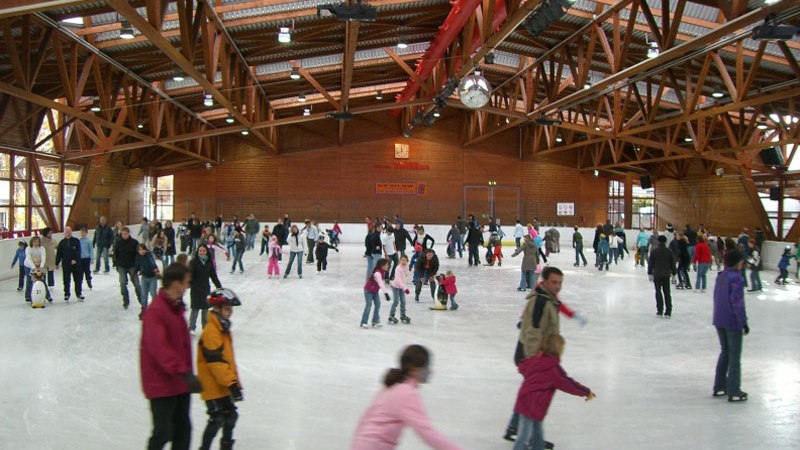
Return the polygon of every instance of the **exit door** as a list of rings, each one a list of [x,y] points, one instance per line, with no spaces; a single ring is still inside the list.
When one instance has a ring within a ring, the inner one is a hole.
[[[480,222],[485,223],[489,217],[496,218],[500,220],[501,225],[513,225],[520,214],[520,188],[517,186],[496,186],[464,186],[464,213],[462,217],[472,214],[481,219]]]

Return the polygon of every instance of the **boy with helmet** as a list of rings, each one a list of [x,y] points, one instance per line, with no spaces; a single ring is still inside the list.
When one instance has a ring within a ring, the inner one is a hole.
[[[233,349],[230,318],[233,313],[233,307],[242,305],[235,293],[228,289],[221,288],[214,291],[208,296],[208,303],[211,310],[199,341],[197,356],[198,376],[203,388],[200,396],[206,403],[209,420],[203,435],[201,450],[208,450],[219,429],[223,430],[222,435],[221,450],[232,450],[234,442],[232,434],[238,417],[237,409],[234,403],[243,400]]]

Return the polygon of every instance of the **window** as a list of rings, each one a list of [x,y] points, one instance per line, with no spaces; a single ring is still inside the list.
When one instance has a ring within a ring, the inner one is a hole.
[[[609,190],[608,197],[609,201],[608,208],[608,214],[607,216],[613,224],[624,221],[624,212],[625,208],[624,201],[625,191],[624,182],[615,180],[609,180]]]
[[[148,218],[148,219],[153,218],[153,203],[155,187],[154,186],[154,177],[150,176],[144,176],[144,187],[143,192],[144,196],[143,201],[143,217]]]
[[[631,194],[632,202],[632,212],[631,223],[633,230],[642,227],[649,229],[653,228],[654,224],[655,210],[654,206],[655,202],[655,193],[654,189],[642,189],[638,184],[632,184]],[[620,222],[624,222],[625,202],[625,186],[623,181],[613,180],[609,180],[609,196],[608,217],[612,223]]]
[[[174,177],[171,175],[160,177],[145,177],[143,216],[160,221],[173,220],[174,212],[174,196],[173,185]]]

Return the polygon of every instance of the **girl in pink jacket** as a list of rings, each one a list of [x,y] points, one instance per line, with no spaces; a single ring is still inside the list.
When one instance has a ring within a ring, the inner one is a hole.
[[[400,258],[398,267],[396,267],[394,277],[390,284],[393,294],[393,301],[390,312],[390,316],[388,320],[390,324],[398,324],[398,319],[394,316],[399,302],[400,308],[400,320],[405,324],[410,324],[411,320],[406,314],[406,304],[405,295],[411,293],[407,287],[407,280],[409,271],[408,266],[409,262],[408,257],[404,255]]]
[[[455,300],[455,297],[458,292],[456,284],[456,277],[451,271],[447,271],[444,278],[442,279],[441,283],[445,290],[445,293],[448,295],[450,304],[450,310],[457,310],[459,307]]]
[[[459,447],[433,429],[423,407],[417,388],[419,383],[426,383],[430,374],[428,349],[419,345],[411,345],[404,350],[401,357],[401,369],[390,369],[383,380],[387,388],[380,392],[360,420],[351,450],[391,450],[397,447],[400,434],[406,425],[411,426],[424,442],[436,450],[461,450]]]
[[[278,240],[277,236],[273,234],[270,238],[268,246],[268,277],[271,278],[274,274],[276,277],[280,277],[280,272],[279,261],[281,256],[282,250]]]

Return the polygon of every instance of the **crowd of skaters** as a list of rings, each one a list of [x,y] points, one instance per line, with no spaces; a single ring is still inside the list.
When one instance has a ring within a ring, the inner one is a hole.
[[[193,214],[173,229],[173,223],[143,220],[136,240],[121,222],[111,228],[102,216],[91,240],[83,227],[77,239],[68,227],[61,242],[55,242],[47,228],[14,256],[22,267],[19,290],[30,290],[31,275],[40,274],[50,288],[54,286],[54,270],[61,268],[66,302],[70,299],[70,283],[74,283],[76,297],[83,301],[82,282],[91,289],[91,274],[110,271],[109,258],[118,272],[124,308],[129,307],[128,280],[132,283],[143,310],[142,365],[145,393],[151,401],[154,426],[149,448],[160,448],[170,440],[178,448],[188,448],[187,430],[163,424],[188,422],[188,393],[203,391],[210,417],[201,448],[208,448],[217,430],[223,429],[222,448],[233,448],[232,430],[237,418],[234,402],[243,398],[233,358],[225,360],[227,377],[221,385],[206,365],[220,363],[210,347],[198,347],[198,372],[203,358],[207,382],[218,387],[210,394],[192,372],[190,348],[188,365],[154,356],[155,361],[146,361],[145,351],[161,352],[152,343],[153,334],[177,332],[159,315],[184,315],[183,294],[191,287],[191,312],[188,328],[182,319],[184,333],[195,334],[198,315],[204,331],[215,330],[233,352],[230,331],[230,307],[240,304],[235,294],[223,288],[216,273],[215,249],[222,252],[242,273],[241,255],[255,249],[257,237],[261,236],[261,254],[267,253],[271,265],[283,259],[282,247],[289,246],[289,262],[283,277],[290,275],[293,262],[297,261],[298,276],[302,279],[302,263],[317,263],[318,273],[323,272],[328,261],[319,252],[335,248],[342,231],[338,224],[323,234],[317,223],[307,220],[300,228],[286,215],[271,229],[261,226],[253,215],[223,223],[222,217],[203,223]],[[751,292],[760,290],[760,248],[765,238],[759,229],[751,239],[747,228],[735,239],[718,237],[701,225],[696,232],[688,225],[681,232],[668,227],[671,243],[666,236],[640,230],[631,249],[635,254],[634,264],[646,267],[656,288],[657,315],[671,317],[670,283],[691,290],[688,274],[691,266],[697,273],[697,292],[705,292],[707,272],[715,265],[719,272],[714,297],[714,320],[721,346],[712,395],[727,396],[730,402],[748,399],[739,386],[742,336],[749,333],[742,290],[747,286],[746,270],[750,271]],[[515,360],[524,379],[505,438],[516,441],[515,450],[552,447],[543,438],[542,421],[556,389],[593,399],[594,393],[568,377],[557,363],[566,343],[559,330],[559,314],[587,323],[585,318],[558,300],[564,273],[554,267],[543,267],[549,254],[560,251],[560,236],[554,227],[540,236],[538,219],[526,226],[518,220],[514,229],[515,249],[511,256],[523,255],[519,291],[530,290],[520,322]],[[379,327],[380,297],[393,300],[389,321],[396,325],[395,313],[399,306],[401,322],[410,323],[405,303],[410,275],[417,302],[423,285],[430,284],[432,297],[439,264],[434,241],[421,224],[412,226],[413,237],[397,215],[393,221],[367,218],[365,308],[360,325],[366,329],[372,305],[372,327]],[[430,374],[430,354],[424,347],[410,346],[402,353],[400,367],[387,373],[386,387],[360,421],[352,448],[395,448],[401,427],[411,425],[433,448],[459,449],[431,428],[415,390],[418,384],[426,382]],[[447,236],[448,258],[462,257],[466,248],[469,267],[481,266],[479,249],[487,245],[486,262],[502,262],[502,228],[492,217],[485,227],[471,214],[465,220],[458,217]],[[593,246],[596,254],[595,267],[602,271],[630,254],[621,225],[597,225]],[[148,364],[165,364],[168,370],[157,383],[173,386],[168,395],[148,389],[145,372]],[[439,279],[449,297],[452,310],[457,309],[455,274],[448,272]],[[588,265],[583,250],[583,237],[576,225],[572,238],[576,266]],[[790,258],[800,259],[787,248],[779,265],[781,273],[776,283],[786,279]],[[186,352],[185,338],[171,339]],[[156,307],[147,315],[148,296]],[[152,327],[165,327],[159,332],[146,332]],[[213,297],[219,304],[209,304]]]

